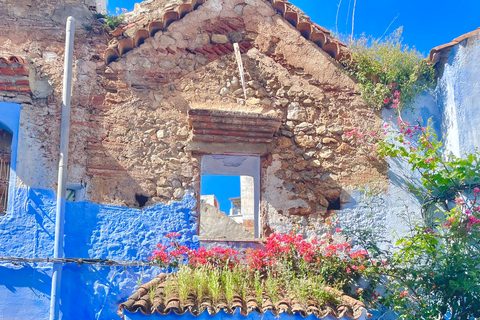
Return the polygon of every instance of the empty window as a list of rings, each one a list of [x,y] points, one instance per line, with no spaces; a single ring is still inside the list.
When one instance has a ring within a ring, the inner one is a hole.
[[[200,208],[201,216],[201,222],[200,235],[210,237],[237,238],[252,238],[255,234],[254,190],[253,177],[247,176],[211,175],[202,175],[201,180],[201,194],[200,198],[201,202]]]
[[[12,151],[11,147],[13,138],[12,133],[4,129],[0,129],[0,215],[5,215],[7,211],[8,197],[10,174],[11,157]]]
[[[201,171],[200,222],[200,236],[208,238],[245,239],[259,237],[261,223],[259,215],[260,175],[260,158],[256,156],[206,155],[202,157]]]

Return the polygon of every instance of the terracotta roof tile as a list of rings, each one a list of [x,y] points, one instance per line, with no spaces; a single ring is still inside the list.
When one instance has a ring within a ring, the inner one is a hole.
[[[10,65],[16,63],[20,64],[21,65],[26,65],[26,60],[21,57],[17,56],[9,55],[11,56],[1,55],[0,56],[0,64],[5,63],[9,64]]]
[[[178,297],[173,293],[169,296],[165,297],[164,289],[167,278],[167,274],[161,274],[151,281],[139,287],[135,293],[124,302],[120,304],[118,313],[122,318],[124,310],[134,313],[139,311],[146,315],[151,315],[156,312],[162,315],[166,315],[172,312],[178,315],[182,315],[189,312],[196,317],[206,311],[211,315],[215,315],[222,310],[226,313],[233,314],[237,309],[244,317],[252,312],[256,312],[262,314],[268,311],[277,316],[283,313],[290,314],[299,314],[304,317],[313,315],[319,318],[324,318],[328,316],[339,319],[345,316],[351,319],[358,319],[365,312],[368,317],[372,316],[367,311],[363,303],[344,294],[341,297],[341,301],[338,306],[328,305],[319,305],[312,301],[308,301],[307,306],[303,306],[299,303],[280,300],[276,305],[271,301],[269,297],[264,296],[263,305],[260,307],[257,303],[255,297],[247,295],[245,300],[238,296],[234,296],[232,301],[229,305],[223,299],[214,304],[209,298],[205,298],[200,302],[196,301],[196,297],[192,295],[188,296],[187,300],[183,303],[180,302]]]
[[[146,25],[137,30],[133,37],[133,47],[120,45],[120,41],[114,42],[114,46],[107,49],[104,54],[106,64],[116,60],[122,55],[132,49],[141,45],[147,37],[152,37],[158,30],[165,30],[171,22],[182,19],[188,13],[194,10],[207,0],[187,0],[187,2],[177,5],[173,4],[166,7],[161,11],[161,16],[157,16],[153,21],[147,21],[143,18],[127,25],[119,27],[111,33],[112,36],[117,37],[123,34],[126,30],[139,25],[143,22]],[[290,24],[299,30],[301,35],[308,40],[310,40],[316,44],[336,60],[340,60],[348,51],[345,44],[339,40],[331,36],[328,30],[311,21],[309,17],[298,8],[289,2],[284,0],[267,0],[277,12],[283,16]],[[229,33],[228,27],[234,30],[242,27],[226,21],[226,24],[218,24],[212,27],[211,32],[214,30],[219,33]],[[209,57],[216,58],[214,53],[210,53]],[[334,44],[324,48],[331,43],[335,43]],[[247,52],[242,49],[242,53]]]
[[[446,53],[448,49],[449,49],[459,43],[473,36],[480,34],[480,27],[475,30],[462,35],[454,39],[450,42],[433,48],[430,52],[428,59],[429,62],[433,64],[439,62],[442,55]]]

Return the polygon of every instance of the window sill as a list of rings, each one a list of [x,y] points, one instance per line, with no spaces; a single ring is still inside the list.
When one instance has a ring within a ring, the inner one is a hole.
[[[219,246],[224,248],[224,246],[239,249],[253,248],[254,249],[265,249],[266,238],[237,238],[215,237],[205,237],[199,236],[200,245],[206,248],[210,248]]]

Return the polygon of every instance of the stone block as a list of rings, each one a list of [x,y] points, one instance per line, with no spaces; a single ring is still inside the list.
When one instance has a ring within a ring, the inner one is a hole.
[[[292,143],[291,139],[290,139],[286,137],[280,137],[278,141],[279,141],[279,146],[281,149],[285,149],[290,147],[294,143]]]
[[[321,158],[326,159],[332,158],[334,155],[333,151],[331,150],[326,150],[321,152],[320,151],[319,155]]]
[[[301,136],[297,136],[296,135],[295,140],[300,147],[307,148],[311,148],[315,147],[316,143],[314,139],[311,136],[305,135]]]
[[[162,60],[159,62],[159,66],[165,70],[169,70],[173,69],[176,65],[174,62],[167,60]]]
[[[306,121],[307,119],[307,113],[305,109],[306,108],[301,107],[299,103],[297,102],[291,102],[288,107],[287,112],[287,118],[288,120],[301,121]]]
[[[256,105],[260,103],[261,101],[260,99],[256,98],[249,98],[248,100],[247,98],[246,104],[249,105]]]
[[[162,35],[159,40],[159,43],[161,47],[163,47],[174,46],[176,42],[174,38],[171,37],[166,35]]]
[[[180,68],[190,72],[195,70],[195,61],[190,59],[182,59],[179,64],[179,66]]]
[[[226,35],[220,34],[213,34],[211,38],[211,42],[215,44],[225,44],[225,43],[229,42],[228,37]]]
[[[338,144],[338,141],[336,139],[327,137],[325,138],[323,138],[322,141],[323,144],[329,144],[331,143]]]

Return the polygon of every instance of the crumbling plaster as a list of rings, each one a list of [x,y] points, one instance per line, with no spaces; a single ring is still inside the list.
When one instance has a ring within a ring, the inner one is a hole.
[[[260,0],[208,0],[206,3],[124,55],[117,61],[106,65],[101,57],[108,44],[108,35],[95,28],[88,32],[80,26],[93,20],[80,14],[76,35],[70,149],[69,182],[87,182],[87,199],[94,202],[136,207],[135,193],[149,197],[148,205],[182,199],[185,193],[200,191],[200,156],[187,150],[191,135],[186,112],[192,108],[211,108],[275,114],[282,117],[282,125],[261,161],[261,214],[263,218],[263,232],[281,231],[280,224],[274,223],[290,216],[325,216],[328,205],[348,190],[373,180],[385,188],[386,168],[383,162],[357,145],[353,138],[344,134],[356,127],[368,132],[381,127],[381,116],[366,106],[360,98],[356,84],[329,55],[309,41],[272,9],[268,2]],[[22,103],[20,144],[25,153],[17,171],[22,185],[55,190],[63,61],[63,26],[56,24],[54,28],[38,28],[40,21],[33,19],[20,30],[14,40],[0,34],[0,50],[24,56],[29,62],[32,96],[4,96],[5,100]],[[230,42],[241,41],[252,44],[243,55],[247,86],[247,100],[243,102],[240,78],[233,53],[214,58],[192,53],[196,47],[226,39]],[[240,28],[222,35],[210,28],[219,22],[230,22]],[[155,14],[144,5],[138,14]],[[47,15],[52,9],[48,6],[38,14]],[[9,11],[3,15],[15,15]]]
[[[445,141],[446,151],[454,154],[457,156],[462,156],[466,153],[470,153],[480,146],[480,133],[478,130],[478,124],[480,120],[480,114],[478,111],[478,102],[480,98],[480,87],[478,83],[480,76],[480,34],[477,34],[466,39],[453,47],[446,61],[442,64],[442,68],[436,89],[436,93],[442,115],[441,120],[441,126]]]
[[[286,205],[282,213],[306,214],[317,212],[324,214],[328,203],[327,198],[333,199],[339,195],[341,187],[355,181],[368,181],[374,177],[381,178],[383,173],[373,166],[360,164],[362,157],[372,156],[367,154],[360,154],[352,140],[344,135],[355,126],[366,128],[380,127],[380,117],[363,104],[359,97],[355,83],[320,49],[300,36],[298,32],[273,11],[266,2],[252,1],[245,3],[238,1],[218,1],[211,4],[207,3],[181,20],[172,23],[167,32],[158,32],[153,38],[148,38],[142,46],[129,52],[117,62],[108,65],[114,73],[122,74],[125,82],[134,82],[139,91],[155,87],[154,94],[150,93],[151,105],[146,108],[156,109],[156,131],[163,138],[168,128],[162,129],[159,118],[166,114],[170,121],[169,128],[185,128],[184,115],[189,108],[217,108],[225,110],[236,110],[277,113],[282,115],[284,123],[264,162],[265,169],[269,168],[271,155],[282,154],[282,172],[277,172],[285,186],[289,180],[296,188],[292,197],[299,197],[310,203],[302,208],[297,207],[298,199],[285,199]],[[209,25],[213,13],[221,4],[222,8],[221,16],[243,22],[246,29],[239,36],[253,41],[253,47],[244,56],[247,86],[247,102],[241,100],[243,94],[239,78],[236,74],[237,67],[232,55],[223,56],[211,62],[182,52],[181,48],[194,48],[213,36],[202,30],[202,24]],[[158,73],[170,80],[168,84],[154,83],[148,75]],[[171,189],[166,185],[161,191],[167,194],[156,193],[156,198],[165,199],[171,198]],[[194,182],[184,181],[186,188],[197,188],[198,169],[195,168]],[[271,185],[268,181],[274,173],[270,169],[270,173],[262,172],[264,186]],[[333,173],[329,182],[319,179],[327,171]],[[158,52],[162,45],[173,50],[175,54]],[[272,193],[274,197],[278,190],[262,188],[264,195]],[[361,179],[352,177],[353,166]],[[241,18],[237,13],[239,5],[243,7]],[[185,154],[185,162],[190,163],[189,154]],[[145,95],[137,103],[145,103]],[[117,110],[121,108],[125,114],[125,106],[119,106]],[[343,178],[350,181],[336,183]],[[373,161],[382,164],[373,156]]]

